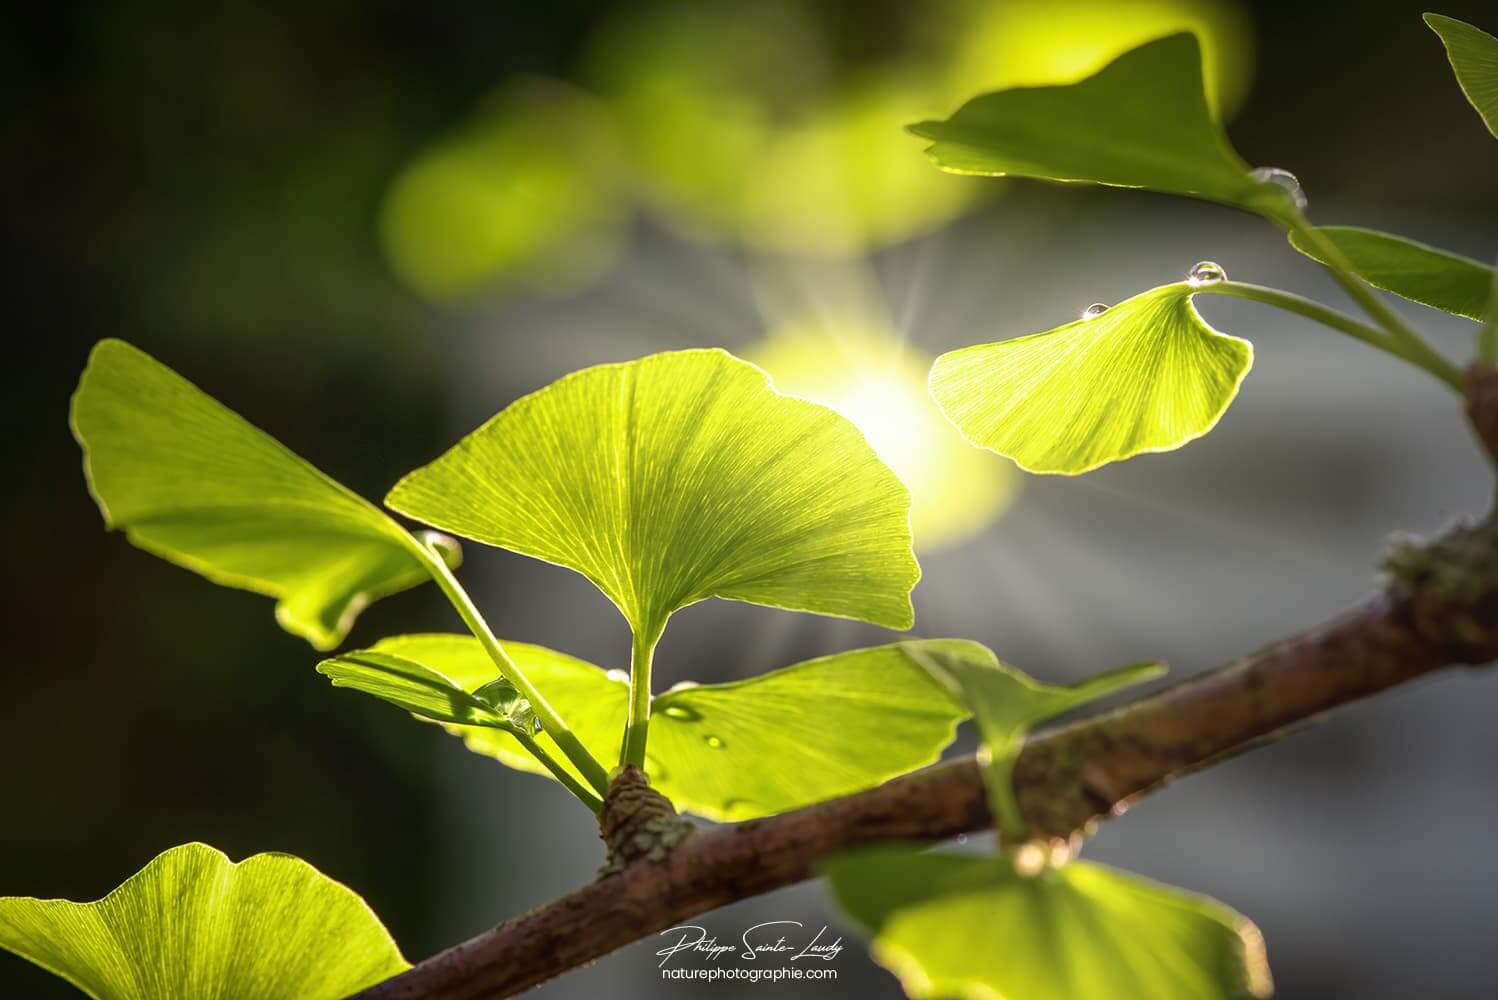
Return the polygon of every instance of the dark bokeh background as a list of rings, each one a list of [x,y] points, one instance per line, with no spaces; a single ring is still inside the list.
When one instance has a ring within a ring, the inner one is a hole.
[[[0,171],[9,364],[4,392],[6,669],[0,679],[0,893],[94,899],[171,844],[202,839],[238,858],[262,850],[291,851],[363,893],[414,959],[583,881],[599,859],[584,820],[556,789],[467,754],[457,743],[372,701],[334,691],[310,669],[316,654],[272,624],[269,601],[210,585],[103,532],[66,426],[66,400],[94,340],[122,336],[152,352],[346,483],[372,497],[512,398],[574,367],[669,347],[752,342],[759,324],[737,253],[682,243],[646,225],[621,270],[576,299],[442,310],[413,298],[389,275],[374,234],[379,199],[398,167],[510,72],[567,72],[605,4],[167,4],[130,1],[16,8],[0,40],[0,79],[9,98]],[[919,633],[970,635],[1048,679],[1157,655],[1189,673],[1326,615],[1367,589],[1379,540],[1395,528],[1426,529],[1486,501],[1483,473],[1448,398],[1414,372],[1240,303],[1211,303],[1214,321],[1257,341],[1260,364],[1218,435],[1178,455],[1141,459],[1086,479],[1030,481],[1015,509],[972,546],[924,559]],[[1283,997],[1491,997],[1498,918],[1492,679],[1453,676],[1348,712],[1322,728],[1182,785],[1104,832],[1096,855],[1222,897],[1263,926]],[[1416,4],[1256,4],[1257,81],[1231,132],[1248,160],[1294,168],[1320,221],[1378,224],[1491,259],[1498,208],[1498,149],[1462,99]],[[1092,300],[1115,301],[1212,256],[1235,273],[1330,297],[1333,290],[1254,221],[1207,206],[1025,184],[945,233],[875,255],[875,272],[916,342],[929,351],[1050,327]],[[469,546],[469,574],[498,631],[619,666],[625,632],[603,600],[563,571]],[[740,675],[871,640],[878,631],[725,604],[686,613],[662,649],[662,683]],[[660,986],[644,947],[547,988],[551,996],[732,994],[727,987]],[[830,2],[817,8],[848,37],[848,58],[878,58],[912,15],[905,4]],[[364,615],[351,640],[457,625],[430,587],[384,602]],[[0,953],[0,995],[68,995],[60,983]],[[892,979],[850,954],[830,995],[897,995]],[[815,889],[754,903],[759,919],[825,920]],[[1455,355],[1471,328],[1418,315]],[[1443,11],[1494,27],[1489,3],[1447,3]],[[745,921],[732,911],[709,921],[728,937]]]

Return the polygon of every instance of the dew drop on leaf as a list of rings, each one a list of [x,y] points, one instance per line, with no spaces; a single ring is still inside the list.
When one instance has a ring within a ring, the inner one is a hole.
[[[695,713],[685,707],[673,705],[665,707],[662,711],[665,715],[672,718],[685,721],[692,721],[699,717]]]
[[[1096,302],[1090,305],[1082,312],[1081,317],[1084,320],[1093,319],[1101,315],[1108,310],[1109,306],[1105,303]]]
[[[715,735],[709,735],[704,738],[704,742],[710,747],[716,749],[722,749],[725,745],[724,741],[719,737]]]
[[[1225,281],[1227,277],[1225,270],[1215,262],[1209,261],[1201,261],[1194,265],[1187,274],[1186,281],[1191,287],[1198,287],[1219,282]]]
[[[1258,167],[1251,172],[1250,176],[1256,183],[1277,185],[1291,196],[1297,209],[1305,209],[1307,205],[1307,198],[1296,176],[1288,171],[1278,167]]]
[[[609,680],[628,684],[629,679],[629,675],[626,671],[616,668],[612,668],[606,671],[606,675]]]

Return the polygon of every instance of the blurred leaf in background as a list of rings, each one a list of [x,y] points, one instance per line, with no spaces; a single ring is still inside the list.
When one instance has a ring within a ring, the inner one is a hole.
[[[1201,36],[1212,107],[1224,115],[1244,100],[1252,74],[1251,30],[1241,8],[1221,0],[1192,3],[1163,0],[1124,5],[1095,2],[1001,3],[949,0],[890,18],[895,27],[855,26],[834,3],[796,4],[779,0],[753,5],[666,0],[604,20],[587,36],[577,77],[599,98],[601,112],[556,111],[557,93],[579,108],[586,102],[558,83],[547,102],[534,100],[543,83],[531,83],[525,101],[507,84],[468,123],[420,153],[395,182],[384,212],[385,243],[394,268],[410,287],[436,300],[482,288],[557,292],[579,287],[615,257],[625,203],[639,197],[676,232],[693,239],[736,243],[761,252],[855,256],[928,233],[952,221],[998,188],[934,173],[900,135],[905,124],[943,114],[977,93],[1010,86],[1073,82],[1142,41],[1187,29]],[[605,166],[602,145],[582,134],[617,137],[627,185]]]
[[[619,165],[608,120],[587,94],[558,80],[520,77],[502,85],[462,124],[421,151],[397,176],[383,204],[380,227],[383,244],[393,269],[408,286],[432,299],[447,300],[487,287],[506,286],[546,294],[567,293],[589,282],[615,260],[629,210],[620,186]]]

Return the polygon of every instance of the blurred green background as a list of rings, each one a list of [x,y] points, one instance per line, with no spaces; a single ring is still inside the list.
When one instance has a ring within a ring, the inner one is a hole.
[[[1055,314],[1094,298],[1069,264],[1068,241],[1120,240],[1087,227],[1086,211],[1122,227],[1112,196],[950,178],[928,167],[901,123],[946,111],[984,88],[1084,75],[1120,49],[1183,26],[1204,33],[1215,98],[1248,160],[1293,168],[1316,202],[1378,207],[1379,222],[1417,235],[1445,220],[1491,228],[1498,211],[1498,159],[1413,4],[872,2],[635,4],[247,3],[31,4],[11,10],[0,40],[0,78],[9,97],[0,178],[10,357],[3,404],[14,487],[4,492],[5,615],[11,651],[0,685],[0,893],[94,899],[165,847],[201,839],[238,858],[263,849],[294,852],[363,893],[413,959],[523,908],[498,883],[481,891],[488,913],[467,924],[453,917],[454,842],[492,851],[485,872],[520,870],[543,830],[477,846],[445,828],[464,802],[504,794],[554,795],[554,790],[461,761],[461,747],[371,701],[335,692],[311,668],[314,652],[273,625],[269,601],[212,586],[104,533],[65,423],[67,399],[93,341],[120,336],[150,351],[353,488],[373,498],[508,399],[568,369],[660,348],[712,342],[772,357],[747,320],[645,336],[672,295],[671,272],[612,312],[620,333],[569,337],[567,305],[605,286],[632,288],[631,266],[665,246],[667,259],[706,259],[759,276],[705,316],[754,314],[748,300],[777,273],[861,272],[955,226],[969,236],[1060,220],[1044,242],[1051,279],[1026,290]],[[1284,996],[1375,996],[1320,966],[1316,942],[1279,939],[1265,923]],[[430,587],[383,602],[362,618],[351,640],[457,626]],[[1017,479],[994,463],[964,476],[991,510],[962,531],[977,531],[1020,491]],[[0,995],[68,996],[66,986],[0,954]],[[1126,225],[1150,234],[1191,210],[1146,197]],[[798,633],[779,644],[776,663],[845,642],[848,633]],[[858,295],[815,312],[822,323],[866,322]],[[546,627],[503,612],[501,633],[544,642]],[[979,613],[943,624],[1006,649]],[[1494,29],[1492,4],[1466,2],[1439,8]],[[1030,330],[977,328],[917,353]],[[891,992],[887,976],[853,969],[840,985]],[[490,563],[491,594],[514,594],[513,569]],[[1488,996],[1461,977],[1429,996]],[[962,260],[969,281],[983,282],[1003,265]],[[799,313],[764,317],[760,331],[808,321]],[[460,375],[469,364],[495,374],[499,389]],[[908,334],[908,323],[885,313],[868,324]],[[574,882],[586,878],[597,858],[577,856]],[[562,981],[551,995],[591,995]]]

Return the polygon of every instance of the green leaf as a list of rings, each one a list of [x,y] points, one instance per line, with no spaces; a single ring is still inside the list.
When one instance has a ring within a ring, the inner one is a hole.
[[[334,647],[344,638],[358,613],[373,600],[416,586],[428,576],[410,550],[411,539],[394,521],[142,351],[119,340],[103,340],[94,349],[72,402],[72,428],[85,454],[85,476],[109,528],[123,529],[132,543],[218,583],[275,597],[277,622],[322,650]],[[456,565],[458,548],[448,541],[446,557]]]
[[[823,868],[842,909],[872,933],[872,956],[899,978],[907,994],[913,998],[1114,1000],[1125,997],[1207,1000],[1270,996],[1272,986],[1261,934],[1250,921],[1219,902],[1081,861],[1027,878],[1006,858],[923,854],[908,846],[883,845],[835,858]]]
[[[975,97],[945,121],[926,121],[910,127],[914,134],[933,141],[927,152],[940,168],[955,173],[1012,176],[1137,188],[1206,199],[1277,218],[1292,218],[1298,211],[1293,195],[1277,185],[1257,178],[1231,146],[1206,101],[1199,44],[1194,34],[1180,33],[1152,41],[1120,56],[1093,76],[1071,85],[1015,88]]]
[[[446,676],[419,663],[378,649],[343,654],[324,661],[317,666],[319,672],[329,677],[335,687],[349,688],[380,698],[423,718],[438,722],[469,726],[484,726],[513,729],[523,724],[533,727],[534,717],[528,706],[507,680],[490,681],[470,693]],[[502,700],[495,695],[504,693]]]
[[[936,760],[966,713],[912,658],[912,651],[928,650],[945,662],[992,661],[992,654],[976,643],[957,640],[919,640],[852,651],[811,660],[746,680],[718,685],[680,686],[653,698],[650,748],[645,765],[654,785],[681,809],[716,820],[738,820],[776,813],[866,788]],[[601,758],[618,749],[624,725],[628,688],[624,676],[542,647],[506,641],[505,650],[549,697],[588,749]],[[476,640],[460,635],[414,635],[386,639],[370,650],[421,662],[469,691],[495,679],[495,669]],[[451,728],[471,749],[531,773],[546,773],[509,734],[488,728]],[[541,733],[536,742],[552,750],[549,735]]]
[[[437,460],[402,479],[386,499],[390,507],[445,530],[572,568],[587,577],[617,605],[637,635],[655,641],[674,610],[712,596],[863,620],[906,629],[914,618],[908,595],[920,575],[910,544],[909,493],[850,422],[825,407],[776,393],[761,370],[720,350],[688,350],[577,371],[509,406]]]
[[[1184,281],[1146,291],[1099,314],[1043,333],[952,351],[936,359],[929,387],[945,414],[973,444],[1008,457],[1030,472],[1074,475],[1142,453],[1171,451],[1211,431],[1232,400],[1253,362],[1252,346],[1246,341],[1217,332],[1204,321],[1192,303],[1194,289]]]
[[[1438,14],[1428,13],[1423,16],[1426,24],[1441,38],[1458,81],[1464,93],[1494,136],[1498,138],[1498,38],[1468,23]]]
[[[1470,319],[1482,320],[1493,292],[1495,270],[1472,259],[1397,236],[1358,227],[1316,227],[1313,231],[1328,240],[1359,276],[1374,286],[1421,304]],[[1297,250],[1325,265],[1331,266],[1326,253],[1299,233],[1291,233],[1291,242]]]
[[[1065,687],[1045,684],[1000,661],[981,646],[983,654],[955,656],[941,647],[911,648],[910,656],[948,689],[956,700],[970,709],[977,724],[987,760],[984,770],[990,801],[1007,835],[1022,839],[1026,829],[1013,792],[1011,775],[1013,762],[1021,750],[1027,732],[1033,725],[1129,687],[1157,678],[1166,671],[1162,663],[1140,663],[1115,669]]]
[[[157,1000],[172,997],[218,1000],[253,997],[257,1000],[339,998],[386,979],[410,967],[375,914],[358,895],[294,856],[261,853],[236,864],[210,846],[194,843],[169,849],[100,901],[86,903],[18,897],[0,898],[0,945],[55,973],[99,1000]]]

